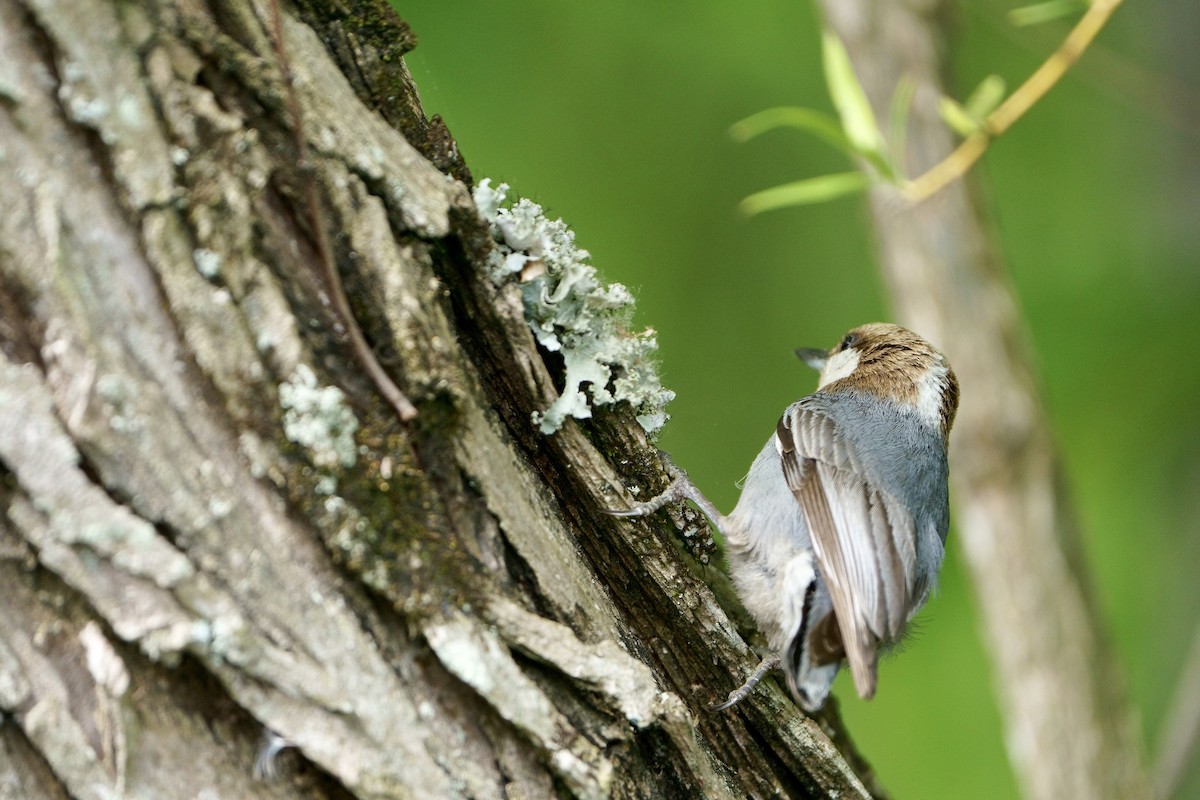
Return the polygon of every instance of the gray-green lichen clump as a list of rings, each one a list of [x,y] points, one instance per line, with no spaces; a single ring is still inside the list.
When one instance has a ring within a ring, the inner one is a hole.
[[[493,187],[487,178],[476,187],[473,198],[499,246],[491,257],[491,278],[498,284],[518,279],[522,292],[525,318],[541,346],[563,356],[566,373],[562,394],[550,407],[533,415],[533,420],[546,435],[557,431],[567,417],[590,418],[591,406],[626,401],[634,407],[638,421],[649,434],[656,434],[670,417],[663,408],[675,395],[661,385],[652,356],[658,345],[652,328],[636,334],[628,330],[635,300],[623,284],[602,284],[589,260],[589,252],[576,246],[574,234],[561,220],[548,220],[540,206],[525,198],[507,205],[508,184]]]
[[[285,435],[293,442],[309,449],[314,465],[320,468],[331,469],[339,465],[346,468],[354,466],[357,458],[354,436],[359,422],[346,403],[344,394],[335,386],[319,386],[315,374],[306,364],[299,364],[290,379],[279,386],[280,405],[285,409],[283,421]]]

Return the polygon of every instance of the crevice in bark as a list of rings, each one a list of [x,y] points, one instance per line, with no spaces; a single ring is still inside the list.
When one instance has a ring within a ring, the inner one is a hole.
[[[4,719],[0,724],[0,765],[6,766],[12,771],[7,774],[13,784],[6,784],[6,789],[11,789],[14,797],[36,797],[42,800],[72,800],[70,793],[55,773],[44,754],[30,738],[22,727]]]
[[[34,343],[45,341],[45,324],[30,312],[34,296],[28,288],[14,281],[0,282],[0,353],[16,363],[33,363],[45,375],[46,366],[39,348]],[[0,261],[9,258],[9,254],[0,246]]]
[[[169,683],[179,699],[179,710],[203,721],[215,742],[236,741],[235,750],[252,758],[245,768],[252,774],[254,770],[254,760],[263,745],[265,726],[232,698],[221,683],[197,658],[186,654],[166,674],[158,664],[148,667],[159,672],[158,679],[165,685]],[[307,758],[296,747],[287,747],[276,756],[274,779],[265,776],[261,779],[288,783],[305,795],[324,800],[353,800],[354,795],[335,777]],[[146,665],[138,665],[139,672]]]
[[[554,609],[546,602],[538,582],[537,574],[506,537],[501,534],[500,540],[506,573],[511,581],[517,594],[540,616],[562,622],[567,620],[558,619]]]

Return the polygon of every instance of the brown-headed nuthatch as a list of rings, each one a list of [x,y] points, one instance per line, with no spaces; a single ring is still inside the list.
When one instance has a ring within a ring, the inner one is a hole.
[[[782,664],[790,691],[807,712],[823,706],[842,660],[847,661],[859,696],[870,699],[876,688],[878,650],[901,639],[906,625],[929,597],[943,558],[949,520],[947,442],[960,397],[956,378],[942,353],[916,334],[892,324],[874,323],[853,329],[832,350],[797,350],[797,355],[820,372],[819,390],[789,406],[747,475],[737,507],[724,517],[682,473],[672,469],[676,478],[664,494],[617,515],[648,515],[672,500],[691,499],[723,533],[732,577],[742,601],[768,639],[772,651],[747,682],[716,708],[727,708],[745,697],[768,670]]]

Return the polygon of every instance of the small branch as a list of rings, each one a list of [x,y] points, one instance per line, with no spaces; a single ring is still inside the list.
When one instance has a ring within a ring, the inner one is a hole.
[[[1122,0],[1094,0],[1076,25],[1053,54],[1006,100],[984,120],[977,131],[966,138],[950,155],[905,186],[904,195],[915,203],[927,199],[966,173],[980,158],[993,140],[1002,135],[1038,102],[1061,78],[1080,57],[1107,22]]]
[[[347,331],[352,351],[360,366],[365,370],[380,393],[396,412],[401,421],[408,422],[417,416],[417,410],[382,367],[368,343],[350,307],[334,259],[327,232],[322,220],[317,196],[313,181],[302,181],[304,193],[316,246],[335,312],[340,318]],[[271,0],[271,33],[276,54],[283,76],[290,113],[294,122],[293,130],[298,169],[302,174],[310,170],[306,139],[303,132],[301,112],[289,63],[283,43],[279,0]]]

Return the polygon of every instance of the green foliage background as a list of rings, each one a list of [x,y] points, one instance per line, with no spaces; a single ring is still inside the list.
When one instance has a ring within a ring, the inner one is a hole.
[[[421,41],[408,60],[429,112],[443,115],[477,177],[508,182],[572,226],[606,278],[630,285],[638,296],[638,323],[659,330],[663,383],[679,392],[661,443],[722,509],[733,508],[738,482],[787,403],[814,389],[814,377],[790,354],[796,346],[828,346],[854,325],[888,316],[861,198],[740,219],[734,207],[745,195],[780,183],[846,169],[844,157],[801,132],[778,131],[738,146],[726,134],[731,123],[774,104],[831,109],[821,76],[818,21],[809,2],[655,4],[623,0],[601,3],[393,1]],[[1200,68],[1193,56],[1200,12],[1193,2],[1152,1],[1123,8],[1078,69],[986,156],[982,168],[996,233],[1026,312],[1100,596],[1126,669],[1151,751],[1199,617],[1200,511],[1200,268]],[[940,594],[929,604],[907,651],[883,664],[878,698],[862,704],[844,674],[835,689],[858,743],[897,798],[1015,797],[968,580],[952,533]],[[1066,24],[1014,30],[1002,18],[1008,4],[971,3],[954,18],[953,73],[960,98],[992,71],[1017,86],[1065,34]],[[1195,768],[1183,796],[1200,796],[1200,775]],[[728,690],[728,675],[713,676],[713,698]]]

